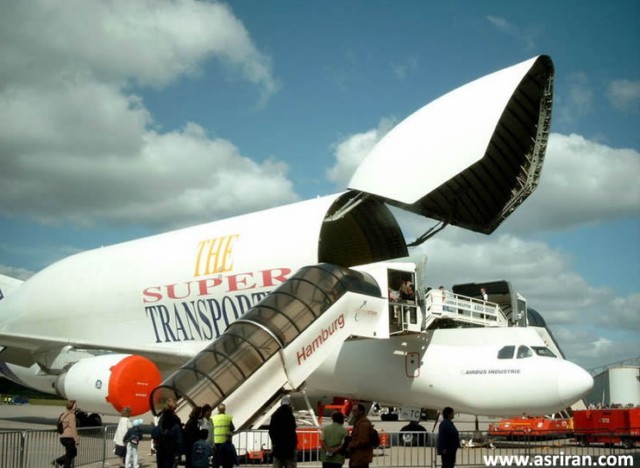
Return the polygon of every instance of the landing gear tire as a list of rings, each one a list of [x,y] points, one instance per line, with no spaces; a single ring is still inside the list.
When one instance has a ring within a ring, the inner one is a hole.
[[[397,421],[398,419],[399,418],[397,413],[382,413],[380,416],[381,421]]]
[[[402,433],[401,436],[402,444],[405,446],[413,446],[417,445],[417,439],[416,434],[412,433]]]
[[[83,411],[76,411],[76,421],[77,427],[98,427],[102,426],[102,419],[100,415],[96,413],[89,414]]]
[[[400,442],[405,446],[428,446],[428,433],[424,427],[418,424],[410,424],[405,426],[400,429]]]
[[[93,413],[88,416],[88,419],[89,427],[98,427],[102,426],[102,419],[100,415],[96,413]]]

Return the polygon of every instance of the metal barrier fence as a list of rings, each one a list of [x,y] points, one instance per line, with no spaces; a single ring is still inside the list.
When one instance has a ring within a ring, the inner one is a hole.
[[[0,466],[4,468],[33,468],[49,466],[52,460],[64,454],[64,448],[59,441],[59,434],[54,430],[23,430],[21,431],[12,431],[0,432]],[[103,464],[113,452],[113,444],[112,440],[115,433],[115,426],[106,426],[93,428],[81,428],[77,430],[80,436],[80,444],[78,448],[78,455],[75,461],[75,466],[84,466],[92,464]]]
[[[594,443],[584,448],[577,440],[567,437],[541,440],[523,433],[507,440],[488,437],[486,432],[461,432],[462,446],[457,455],[456,466],[516,466],[524,463],[512,457],[529,457],[529,466],[534,465],[534,457],[539,457],[538,466],[575,466],[574,462],[567,462],[568,457],[588,457],[590,462],[583,462],[581,466],[598,466],[597,460],[601,457],[618,460],[614,463],[607,462],[607,466],[640,466],[640,440],[631,448],[626,448],[620,443]],[[50,461],[64,453],[58,434],[53,430],[25,430],[0,432],[0,468],[37,468],[49,466]],[[426,432],[391,432],[381,431],[382,446],[374,450],[373,467],[440,467],[440,461],[434,446],[438,434]],[[112,449],[115,426],[104,427],[79,429],[81,441],[75,463],[76,467],[87,466],[98,467],[119,465]],[[241,458],[241,466],[271,466],[270,449],[271,445],[267,431],[245,431],[234,435],[234,443]],[[321,467],[320,452],[313,440],[304,439],[317,437],[317,432],[309,431],[302,441],[314,449],[299,451],[299,465],[305,467]],[[148,455],[149,437],[147,432],[144,444],[140,449],[147,466],[155,466],[155,460]],[[601,436],[611,436],[612,434],[597,433]]]
[[[583,461],[582,465],[598,466],[597,460],[601,457],[621,457],[618,462],[608,464],[616,466],[640,466],[640,438],[637,438],[635,446],[629,449],[622,441],[612,444],[592,443],[587,447],[577,439],[566,433],[550,433],[544,438],[524,431],[520,433],[514,432],[509,439],[504,438],[490,437],[486,431],[460,431],[461,448],[457,453],[456,466],[489,466],[493,463],[498,466],[524,464],[524,457],[528,457],[530,465],[536,463],[540,466],[575,466],[574,457],[580,457]],[[380,431],[383,445],[374,450],[374,458],[371,467],[435,467],[441,464],[436,452],[437,433],[424,432],[394,432]],[[249,431],[238,434],[234,437],[234,442],[245,464],[253,464],[257,466],[269,466],[271,461],[269,457],[270,441],[266,431]],[[305,466],[316,467],[321,466],[318,449],[298,452],[299,462]],[[313,439],[314,431],[309,431],[302,436],[302,443],[312,446],[318,444]],[[611,434],[594,433],[592,440],[601,440],[605,436],[610,438]],[[583,457],[589,458],[591,462],[585,462]]]

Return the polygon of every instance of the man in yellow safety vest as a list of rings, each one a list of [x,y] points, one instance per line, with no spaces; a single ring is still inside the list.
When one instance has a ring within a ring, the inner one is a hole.
[[[223,403],[217,406],[218,413],[211,417],[213,428],[213,442],[216,448],[216,458],[218,453],[220,453],[220,446],[227,440],[227,435],[232,433],[235,429],[231,415],[226,414],[226,407]]]

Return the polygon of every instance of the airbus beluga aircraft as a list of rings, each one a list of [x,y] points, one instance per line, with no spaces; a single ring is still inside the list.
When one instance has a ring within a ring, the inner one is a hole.
[[[467,413],[487,415],[541,414],[566,408],[590,390],[593,379],[583,370],[564,358],[542,322],[531,323],[523,298],[511,289],[489,291],[489,302],[471,293],[426,291],[426,260],[412,254],[389,205],[441,222],[490,235],[536,188],[542,167],[550,125],[553,65],[549,56],[539,56],[464,85],[418,110],[386,135],[359,166],[345,192],[80,253],[49,266],[23,283],[3,276],[0,306],[0,370],[6,377],[25,386],[77,400],[84,410],[115,415],[128,405],[134,414],[161,411],[173,399],[182,411],[194,405],[228,403],[238,427],[257,421],[283,393],[301,391],[314,398],[341,396],[398,405],[433,408],[449,405]],[[400,178],[390,176],[398,166],[409,168]]]

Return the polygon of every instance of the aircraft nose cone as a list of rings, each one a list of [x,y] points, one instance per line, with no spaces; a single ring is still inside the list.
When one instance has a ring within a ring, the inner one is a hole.
[[[592,376],[582,368],[570,362],[566,362],[566,367],[563,371],[558,381],[558,391],[561,398],[565,403],[566,405],[570,405],[587,394],[592,388],[594,384]]]

